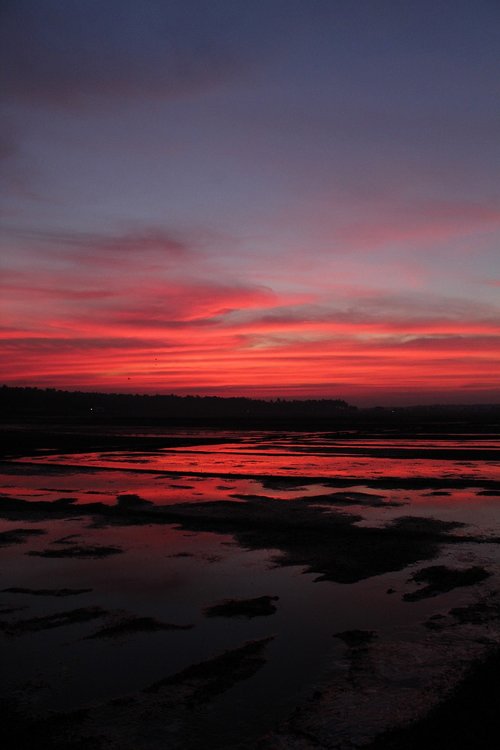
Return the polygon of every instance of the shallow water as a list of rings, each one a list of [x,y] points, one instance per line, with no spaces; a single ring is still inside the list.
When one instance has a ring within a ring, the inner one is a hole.
[[[46,464],[62,464],[83,467],[109,468],[180,473],[195,473],[231,476],[245,475],[260,476],[352,478],[439,478],[478,480],[500,478],[500,439],[470,435],[462,439],[445,439],[355,438],[343,439],[336,437],[327,440],[322,433],[291,433],[287,436],[261,432],[221,433],[219,444],[203,445],[203,439],[214,438],[214,433],[198,432],[201,444],[160,449],[153,452],[134,452],[116,451],[39,456],[34,460]]]
[[[491,480],[500,480],[500,440],[468,436],[467,441],[451,440],[342,439],[317,433],[221,433],[220,443],[142,452],[127,451],[37,455],[4,463],[0,478],[0,497],[48,501],[71,496],[82,508],[82,517],[0,520],[0,531],[35,527],[47,533],[0,549],[0,588],[91,588],[90,592],[66,598],[0,592],[0,609],[17,609],[0,617],[9,622],[89,606],[100,606],[109,613],[101,619],[18,636],[0,636],[4,691],[26,695],[37,709],[69,709],[123,696],[250,640],[274,636],[266,652],[268,661],[257,673],[214,700],[214,707],[204,719],[210,732],[220,733],[222,746],[233,731],[223,717],[237,710],[240,725],[257,734],[285,716],[319,678],[327,658],[334,661],[346,651],[334,633],[352,629],[373,629],[386,638],[421,637],[423,621],[432,614],[471,600],[479,587],[458,589],[435,598],[410,603],[402,600],[402,593],[412,588],[407,579],[421,564],[348,584],[320,582],[302,566],[277,567],[278,549],[246,549],[236,544],[232,534],[185,531],[174,525],[97,526],[82,506],[97,502],[114,505],[119,494],[135,494],[158,505],[220,501],[245,502],[245,495],[269,497],[292,503],[299,498],[323,496],[332,510],[359,513],[362,526],[381,526],[401,516],[427,516],[466,523],[457,533],[500,536],[500,494],[480,494]],[[484,591],[494,590],[500,582],[499,546],[494,544],[457,543],[431,562],[459,566],[484,564],[493,575],[481,586]],[[206,618],[203,608],[226,598],[251,598],[264,595],[279,595],[276,614],[252,618]],[[122,612],[180,625],[193,625],[192,629],[131,634],[115,639],[87,639],[106,622],[116,620]],[[59,540],[72,536],[72,543],[118,546],[122,553],[99,559],[43,558],[26,553],[58,548]],[[429,479],[416,487],[395,481],[381,490],[377,484],[386,479]],[[334,492],[363,493],[337,505],[330,496]],[[279,480],[301,477],[293,483]]]

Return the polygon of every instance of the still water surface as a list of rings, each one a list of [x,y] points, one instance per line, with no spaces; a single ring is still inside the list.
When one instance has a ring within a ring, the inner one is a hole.
[[[287,714],[308,692],[326,664],[342,658],[346,648],[333,634],[355,628],[375,630],[386,638],[421,637],[421,622],[438,610],[471,600],[471,589],[458,590],[434,599],[408,603],[400,597],[415,566],[349,584],[318,582],[303,568],[276,566],[279,549],[248,550],[236,544],[232,535],[185,531],[174,525],[98,526],[83,512],[82,517],[0,520],[0,531],[16,528],[41,528],[46,534],[0,549],[0,590],[15,586],[29,588],[91,588],[90,592],[66,599],[0,592],[0,610],[17,610],[0,616],[11,620],[50,614],[75,607],[100,606],[114,617],[127,613],[193,627],[189,630],[136,634],[112,640],[87,639],[101,624],[92,621],[16,637],[0,637],[4,691],[22,691],[40,709],[69,709],[131,693],[191,665],[252,640],[274,635],[266,654],[268,661],[256,674],[217,699],[207,721],[212,731],[231,732],[221,718],[237,709],[240,722],[258,732]],[[4,464],[0,479],[0,497],[50,501],[69,496],[83,506],[90,502],[115,503],[117,495],[131,493],[161,505],[218,501],[245,502],[245,495],[270,497],[288,502],[313,495],[319,503],[335,490],[364,493],[360,502],[344,503],[338,510],[360,514],[360,525],[382,525],[399,516],[418,515],[465,522],[462,534],[500,535],[500,494],[491,489],[491,481],[500,481],[500,440],[468,436],[466,440],[349,439],[317,433],[255,433],[220,433],[217,444],[204,445],[207,433],[190,433],[192,444],[148,452],[40,453]],[[264,595],[279,596],[275,615],[250,619],[206,618],[203,608],[226,598],[250,598]],[[493,574],[485,588],[498,586],[500,573],[497,544],[461,544],[445,550],[432,564],[485,564]],[[116,545],[123,552],[104,559],[52,559],[27,555],[71,535],[87,544]],[[371,506],[370,494],[383,496]],[[420,480],[414,488],[408,480]]]

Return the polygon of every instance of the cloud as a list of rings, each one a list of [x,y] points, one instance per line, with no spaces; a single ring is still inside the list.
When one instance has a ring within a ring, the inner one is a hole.
[[[158,227],[146,227],[113,234],[101,234],[97,233],[23,229],[12,226],[6,228],[6,234],[22,245],[24,252],[30,253],[34,249],[41,248],[47,259],[66,259],[83,265],[83,271],[86,263],[100,265],[110,263],[119,271],[116,265],[117,261],[124,262],[131,260],[138,263],[148,258],[169,259],[179,260],[192,255],[193,251],[189,244],[162,228]]]
[[[11,97],[64,105],[84,102],[87,97],[160,96],[175,96],[187,91],[199,90],[220,77],[229,66],[222,53],[215,50],[203,33],[176,43],[183,19],[167,24],[168,16],[162,13],[157,3],[136,4],[111,2],[104,3],[89,2],[67,5],[46,0],[42,3],[22,1],[10,4],[4,14],[2,39],[4,79],[2,85],[5,93]],[[191,53],[198,42],[200,50],[196,58]]]
[[[2,303],[4,320],[32,331],[43,330],[44,326],[63,331],[73,330],[77,336],[95,330],[105,337],[109,331],[119,330],[144,335],[150,330],[156,338],[171,330],[187,329],[192,324],[203,326],[215,325],[234,311],[273,308],[277,303],[277,295],[267,286],[196,278],[196,254],[187,246],[164,235],[142,235],[108,240],[85,236],[71,237],[72,245],[57,235],[62,247],[55,249],[49,244],[51,258],[48,265],[43,258],[38,268],[36,257],[30,255],[16,268],[6,268],[2,276]],[[43,242],[49,242],[51,236],[43,235]]]
[[[62,3],[55,0],[16,0],[4,4],[0,42],[2,50],[2,89],[9,98],[66,106],[85,105],[97,100],[102,103],[122,98],[172,98],[199,92],[239,75],[272,51],[272,42],[290,24],[293,14],[282,0],[235,5],[231,0],[208,2],[197,0],[175,3],[158,0],[144,0],[139,3],[128,0],[86,0],[82,3]],[[288,1],[288,6],[298,5],[297,0]]]
[[[47,339],[34,347],[29,340],[12,342],[2,362],[1,377],[4,382],[111,390],[127,390],[158,392],[237,394],[274,397],[340,396],[353,398],[370,393],[373,402],[380,394],[393,402],[398,393],[414,391],[413,399],[424,398],[434,400],[432,394],[448,391],[448,400],[462,391],[500,395],[497,380],[499,362],[493,348],[485,350],[481,341],[471,348],[471,342],[446,341],[430,350],[424,339],[406,354],[398,341],[365,343],[334,338],[319,345],[297,342],[269,350],[254,350],[236,339],[200,336],[194,328],[189,337],[184,336],[177,347],[172,341],[144,342],[131,339],[108,339],[103,347],[101,339],[59,341]],[[29,376],[36,371],[36,382]]]
[[[36,281],[26,273],[24,290],[28,293],[30,280],[38,302],[30,320],[19,298],[21,278],[11,277],[12,307],[1,335],[3,352],[1,376],[4,382],[98,389],[259,395],[365,397],[370,386],[372,394],[409,393],[412,388],[432,399],[432,393],[465,389],[469,393],[494,394],[500,354],[500,315],[496,306],[483,304],[476,308],[470,301],[418,295],[412,297],[360,294],[358,308],[348,294],[343,299],[338,288],[334,301],[287,304],[287,298],[266,287],[204,281],[149,278],[140,286],[114,287],[109,298],[98,294],[71,300],[76,278],[67,274],[68,289],[62,289],[59,299],[46,278]]]
[[[402,386],[430,394],[448,389],[493,392],[500,362],[500,312],[499,305],[426,291],[388,292],[363,283],[343,285],[341,280],[321,286],[286,286],[280,276],[275,287],[245,281],[246,265],[237,279],[202,262],[204,255],[177,233],[164,228],[146,227],[116,233],[12,232],[12,241],[22,256],[15,250],[3,276],[1,345],[3,353],[0,375],[3,382],[114,390],[162,391],[279,396],[328,395],[346,397],[366,392],[370,383],[374,393],[402,392]]]
[[[220,324],[233,330],[252,337],[254,341],[268,342],[271,336],[285,335],[289,341],[294,334],[300,337],[307,336],[321,340],[330,335],[356,336],[397,335],[402,339],[409,336],[424,335],[431,336],[451,334],[497,334],[500,330],[500,308],[492,304],[482,303],[459,298],[439,296],[431,293],[398,295],[381,292],[359,293],[357,297],[352,295],[349,286],[343,293],[340,284],[330,300],[318,298],[318,302],[286,306],[277,301],[276,306],[268,310],[242,311],[234,315],[228,315]]]
[[[421,245],[432,245],[459,236],[467,235],[479,231],[493,230],[500,227],[500,205],[491,203],[478,203],[462,201],[437,201],[433,202],[418,202],[412,205],[402,206],[395,205],[384,219],[375,221],[364,219],[344,226],[340,225],[334,230],[335,244],[339,249],[356,250],[378,249],[386,245],[417,243]]]

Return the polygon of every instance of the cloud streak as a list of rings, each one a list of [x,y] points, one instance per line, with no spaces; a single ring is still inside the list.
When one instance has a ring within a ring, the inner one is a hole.
[[[446,389],[469,389],[479,382],[488,399],[495,390],[495,374],[500,366],[500,310],[492,305],[474,305],[466,300],[414,295],[404,299],[359,287],[359,305],[354,305],[351,288],[337,287],[334,300],[313,302],[263,287],[202,280],[159,279],[149,274],[135,289],[127,265],[110,285],[96,281],[93,288],[78,288],[78,265],[62,269],[58,285],[47,275],[36,281],[28,271],[9,274],[4,295],[6,328],[0,335],[4,356],[1,378],[8,383],[25,383],[23,374],[36,370],[39,384],[124,390],[194,392],[228,394],[236,391],[255,396],[272,395],[277,383],[281,395],[307,397],[332,392],[344,397],[363,399],[369,381],[374,393],[400,392],[403,384],[422,393],[438,393]],[[40,301],[31,323],[21,300],[25,294]],[[111,252],[122,252],[119,240],[110,242]],[[162,252],[163,242],[151,244],[152,253]]]

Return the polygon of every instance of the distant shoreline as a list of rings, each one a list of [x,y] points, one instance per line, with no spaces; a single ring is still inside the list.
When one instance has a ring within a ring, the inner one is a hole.
[[[341,399],[267,400],[238,397],[156,395],[71,391],[30,387],[14,387],[3,385],[0,389],[0,419],[4,424],[21,423],[37,425],[53,424],[91,426],[120,425],[158,427],[216,429],[240,429],[335,430],[339,429],[397,431],[427,430],[433,433],[467,433],[470,429],[488,433],[500,429],[500,404],[435,404],[412,406],[385,406],[358,408]]]

